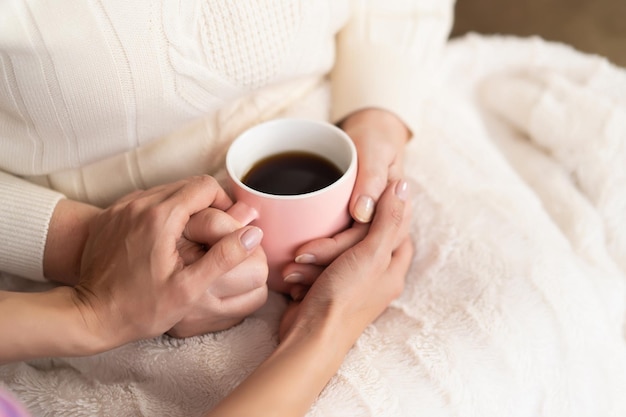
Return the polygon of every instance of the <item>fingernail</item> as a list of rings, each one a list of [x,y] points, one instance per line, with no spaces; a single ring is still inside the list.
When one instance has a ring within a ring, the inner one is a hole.
[[[290,292],[291,298],[295,301],[301,301],[305,296],[308,291],[308,287],[299,286],[295,286]]]
[[[302,283],[304,280],[304,275],[298,272],[294,272],[294,273],[289,274],[285,277],[284,278],[284,282],[293,284]]]
[[[408,199],[409,195],[409,184],[408,182],[404,180],[400,180],[396,185],[395,189],[395,193],[402,201],[406,201]]]
[[[249,251],[253,249],[259,245],[261,241],[263,236],[263,232],[257,227],[252,227],[247,230],[241,235],[240,240],[241,244]]]
[[[311,254],[301,254],[296,257],[295,260],[296,263],[305,264],[312,264],[316,262],[316,258],[315,255]]]
[[[364,223],[368,223],[371,219],[373,214],[374,208],[374,201],[371,197],[363,195],[359,197],[355,206],[355,216],[357,221]]]

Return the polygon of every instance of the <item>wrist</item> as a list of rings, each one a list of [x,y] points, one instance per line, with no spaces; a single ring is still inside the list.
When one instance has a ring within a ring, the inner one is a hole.
[[[81,302],[75,289],[72,287],[63,286],[53,290],[64,307],[64,325],[63,336],[66,340],[66,347],[69,356],[80,356],[96,354],[114,348],[115,344],[99,330],[95,318],[95,314],[85,305]]]
[[[412,134],[410,130],[401,118],[392,112],[378,108],[366,108],[357,111],[349,115],[340,123],[340,127],[346,131],[364,129],[373,129],[383,132],[391,138],[397,138],[401,140],[405,143],[411,138]]]
[[[7,343],[0,344],[0,362],[23,360],[44,357],[73,356],[83,356],[98,353],[113,347],[106,338],[96,332],[89,325],[89,319],[80,308],[76,301],[76,296],[73,288],[63,286],[44,292],[34,293],[0,292],[0,328]]]
[[[327,314],[321,314],[312,319],[298,317],[274,352],[245,380],[208,415],[212,417],[237,415],[256,416],[269,416],[304,415],[328,382],[337,371],[343,361],[346,354],[356,339],[352,337],[346,337],[346,333],[338,331],[343,327],[334,314],[327,310]]]
[[[308,309],[315,312],[314,314],[308,314],[304,313],[295,319],[294,323],[290,328],[281,341],[281,345],[291,343],[290,341],[310,340],[323,346],[326,346],[325,351],[336,353],[341,361],[362,333],[363,328],[360,324],[352,323],[351,317],[343,313],[339,306],[333,305],[329,305],[324,308],[320,308]],[[301,308],[301,313],[306,310]],[[307,303],[306,299],[303,303]]]
[[[61,283],[71,285],[76,284],[80,275],[80,267],[84,246],[89,234],[89,226],[94,217],[101,211],[98,207],[66,199],[62,199],[57,203],[50,222],[45,246],[43,264],[44,276],[49,279]]]

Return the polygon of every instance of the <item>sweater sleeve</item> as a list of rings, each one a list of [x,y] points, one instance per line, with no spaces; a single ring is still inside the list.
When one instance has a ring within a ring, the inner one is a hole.
[[[31,183],[0,171],[0,271],[6,272],[39,281],[44,281],[43,268],[43,257],[49,223],[57,202],[65,196],[57,192]]]
[[[454,0],[355,0],[352,4],[351,17],[338,35],[336,61],[331,76],[333,100],[331,117],[333,122],[340,121],[354,111],[368,107],[376,107],[391,111],[401,118],[410,129],[414,131],[415,115],[421,101],[428,93],[434,83],[441,54],[452,25],[454,6]]]

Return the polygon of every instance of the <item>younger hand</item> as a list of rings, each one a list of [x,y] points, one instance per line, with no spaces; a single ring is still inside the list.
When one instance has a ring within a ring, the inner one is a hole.
[[[361,225],[368,225],[374,213],[376,204],[381,194],[388,184],[403,177],[403,154],[404,146],[410,137],[410,132],[404,123],[395,115],[385,110],[371,108],[358,111],[349,116],[341,123],[341,127],[351,138],[355,144],[359,161],[356,181],[349,205],[349,210],[356,223],[352,228],[329,239],[322,239],[310,242],[298,249],[295,261],[284,268],[283,273],[286,282],[293,284],[290,290],[292,297],[299,298],[325,267],[344,251],[353,246],[367,234],[368,228]]]
[[[383,191],[390,182],[398,180],[404,176],[403,169],[403,156],[404,146],[410,137],[410,131],[398,117],[387,111],[373,108],[358,111],[349,116],[341,123],[341,127],[352,139],[356,146],[359,163],[356,182],[349,205],[351,215],[357,222],[364,223],[370,222],[374,212],[375,205]]]
[[[284,315],[281,325],[281,339],[290,332],[330,324],[335,332],[350,345],[354,342],[366,326],[381,314],[391,301],[399,296],[403,289],[405,276],[409,267],[413,251],[412,244],[404,229],[411,212],[406,209],[407,187],[403,181],[398,181],[391,184],[382,195],[369,231],[362,241],[347,250],[331,263],[315,281],[301,302],[294,302]]]
[[[296,252],[295,262],[288,264],[283,270],[283,275],[286,282],[292,285],[290,293],[294,300],[300,300],[323,271],[342,254],[367,237],[371,231],[371,223],[366,224],[355,222],[352,227],[330,238],[325,238],[314,240],[303,245]],[[412,206],[410,198],[409,182],[399,181],[396,186],[398,192],[405,201],[403,206],[402,221],[398,235],[393,247],[394,250],[401,246],[408,236],[411,217]]]

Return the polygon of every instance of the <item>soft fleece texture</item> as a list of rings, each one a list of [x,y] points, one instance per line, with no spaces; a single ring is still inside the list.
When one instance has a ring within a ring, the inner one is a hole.
[[[413,122],[415,136],[408,147],[406,169],[415,189],[412,231],[416,253],[403,295],[363,334],[309,413],[309,417],[352,416],[510,416],[626,416],[625,282],[626,256],[626,72],[598,57],[585,55],[565,46],[536,39],[470,36],[451,42],[446,50],[443,82]],[[41,360],[0,366],[0,380],[38,416],[199,416],[237,385],[276,345],[277,326],[285,301],[273,295],[264,309],[229,331],[181,340],[164,337],[128,345],[100,355],[83,358]],[[3,276],[3,287],[29,289],[42,285]]]

